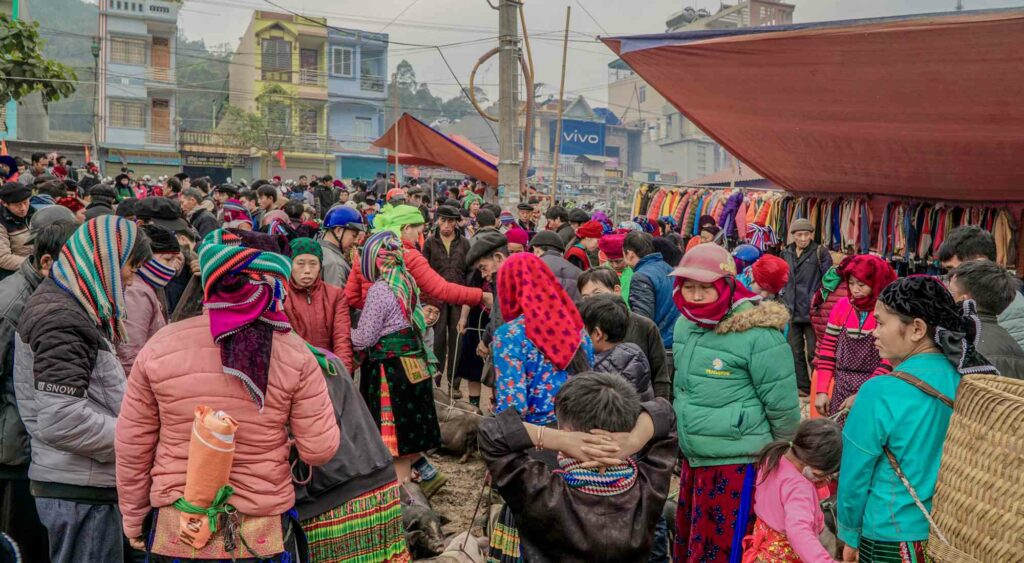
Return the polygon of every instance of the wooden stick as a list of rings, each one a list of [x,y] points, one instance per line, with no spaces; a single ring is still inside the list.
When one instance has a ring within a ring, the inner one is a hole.
[[[552,186],[552,198],[551,205],[554,205],[557,198],[557,185],[560,149],[562,132],[563,103],[567,57],[567,50],[571,11],[571,7],[567,5],[565,30],[563,42],[563,54],[557,116],[556,133],[553,161]]]

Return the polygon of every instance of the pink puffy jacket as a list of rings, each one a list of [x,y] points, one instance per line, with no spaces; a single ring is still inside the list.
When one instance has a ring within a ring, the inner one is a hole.
[[[223,373],[219,349],[211,337],[208,316],[204,315],[163,327],[141,350],[131,371],[116,428],[116,479],[124,532],[130,538],[141,536],[143,521],[151,508],[172,505],[183,493],[189,443],[196,405],[204,404],[233,416],[238,422],[235,457],[229,481],[235,492],[229,501],[242,514],[261,516],[279,515],[293,507],[295,498],[289,466],[289,428],[301,459],[311,465],[321,465],[330,460],[338,448],[340,433],[322,373],[302,339],[296,333],[274,335],[265,408],[261,414],[240,381]]]

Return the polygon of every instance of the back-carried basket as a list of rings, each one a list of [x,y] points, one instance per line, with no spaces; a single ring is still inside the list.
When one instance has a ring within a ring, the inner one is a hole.
[[[932,510],[933,521],[927,551],[937,561],[943,563],[979,563],[1024,561],[1024,380],[988,375],[970,375],[963,378],[958,390],[945,444]]]

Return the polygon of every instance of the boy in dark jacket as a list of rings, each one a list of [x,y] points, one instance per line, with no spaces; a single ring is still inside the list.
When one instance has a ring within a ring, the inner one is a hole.
[[[590,296],[582,302],[580,309],[584,324],[591,337],[595,350],[594,371],[606,373],[619,374],[632,384],[643,401],[653,400],[655,396],[651,382],[651,371],[650,364],[643,350],[636,344],[624,342],[629,320],[629,312],[621,298],[608,294]]]
[[[525,562],[646,561],[652,547],[653,536],[667,496],[676,453],[675,420],[668,403],[662,399],[642,404],[633,387],[618,375],[588,372],[571,377],[555,398],[559,430],[526,424],[512,408],[480,423],[480,449],[496,486],[516,518],[522,557]],[[559,451],[560,472],[552,472],[543,461],[531,459],[529,452],[535,448]]]

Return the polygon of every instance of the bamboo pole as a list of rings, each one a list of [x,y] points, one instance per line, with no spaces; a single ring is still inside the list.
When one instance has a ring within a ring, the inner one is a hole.
[[[568,39],[571,11],[571,6],[567,6],[565,30],[563,42],[563,53],[559,94],[558,105],[556,129],[556,138],[553,159],[552,188],[552,199],[551,204],[554,205],[557,199],[559,160],[562,131],[563,106],[567,53]]]

